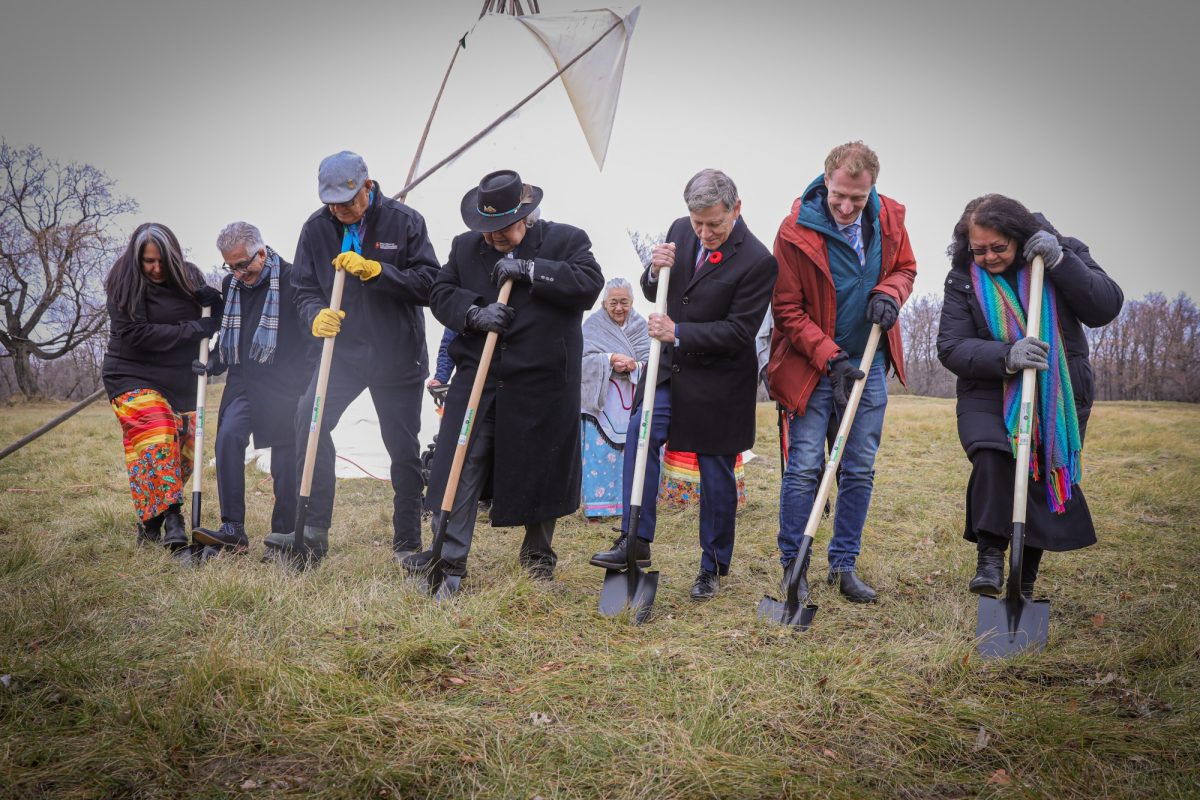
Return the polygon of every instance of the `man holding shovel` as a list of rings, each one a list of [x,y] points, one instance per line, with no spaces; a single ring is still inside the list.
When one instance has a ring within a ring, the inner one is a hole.
[[[330,372],[303,537],[314,560],[326,554],[335,494],[335,453],[330,433],[350,403],[369,388],[385,446],[391,459],[391,480],[394,492],[392,549],[397,560],[421,547],[420,515],[423,484],[419,454],[420,411],[428,364],[423,310],[439,266],[422,216],[409,206],[386,197],[358,154],[343,150],[322,160],[318,172],[319,198],[324,205],[305,222],[298,241],[291,278],[301,319],[316,337],[338,337]],[[314,375],[296,413],[297,454],[305,452],[319,376]],[[293,545],[293,533],[276,531],[266,537],[267,557],[283,555]],[[334,278],[339,269],[356,279],[347,279],[339,311],[330,308]]]
[[[316,361],[315,341],[298,317],[294,288],[290,283],[291,265],[263,241],[258,227],[240,220],[225,227],[215,240],[227,273],[222,286],[225,308],[216,349],[207,366],[196,360],[192,367],[197,374],[229,372],[222,395],[215,446],[221,525],[216,531],[198,527],[192,534],[196,542],[244,553],[250,543],[245,530],[245,451],[252,438],[256,448],[270,447],[274,503],[271,519],[271,531],[290,531],[295,521],[297,489],[296,478],[295,420],[298,401],[309,384]]]
[[[702,489],[700,507],[700,568],[691,591],[692,600],[710,600],[719,590],[720,576],[728,573],[734,545],[737,492],[734,470],[737,455],[754,444],[758,371],[754,340],[769,303],[777,268],[771,253],[750,231],[740,215],[741,205],[734,182],[719,170],[705,169],[691,178],[683,192],[689,215],[674,221],[663,244],[656,245],[640,282],[647,300],[656,301],[660,269],[671,268],[665,313],[652,313],[647,320],[652,346],[663,348],[658,373],[645,379],[656,381],[642,496],[648,502],[641,508],[637,531],[628,531],[630,502],[637,447],[625,447],[623,485],[625,510],[621,534],[612,549],[593,555],[590,564],[612,570],[625,570],[631,540],[638,566],[648,566],[656,519],[653,498],[657,497],[660,471],[660,447],[668,439],[673,450],[697,452]],[[644,379],[631,413],[627,443],[638,440]]]
[[[551,543],[557,518],[575,511],[580,503],[579,385],[581,381],[582,315],[594,305],[605,283],[586,232],[569,225],[538,220],[542,188],[524,183],[516,171],[502,170],[488,174],[462,198],[461,215],[469,231],[454,238],[449,259],[431,290],[431,309],[440,322],[457,333],[448,349],[457,371],[446,398],[430,480],[426,506],[437,514],[448,487],[459,431],[469,431],[465,459],[458,474],[448,519],[434,518],[440,541],[440,560],[434,564],[434,550],[412,554],[401,562],[410,573],[451,575],[440,596],[455,592],[464,576],[475,525],[478,499],[492,486],[491,524],[496,527],[524,525],[525,533],[518,559],[535,579],[550,580],[557,560]],[[500,334],[476,408],[468,408],[488,332]],[[501,286],[512,281],[508,303],[498,302]]]
[[[775,322],[768,372],[771,394],[788,413],[788,459],[781,487],[779,544],[785,579],[799,548],[825,464],[825,447],[830,415],[840,416],[862,371],[858,369],[873,323],[886,333],[870,366],[865,388],[842,454],[833,535],[828,548],[830,582],[851,602],[875,602],[877,593],[857,575],[856,562],[873,488],[874,460],[880,441],[887,399],[886,368],[889,362],[904,382],[901,331],[895,326],[900,308],[911,292],[917,266],[904,224],[905,207],[875,191],[880,166],[876,154],[860,141],[834,147],[826,160],[824,173],[812,181],[781,225],[774,246],[780,269],[772,300]],[[801,596],[807,595],[807,581],[802,579]]]

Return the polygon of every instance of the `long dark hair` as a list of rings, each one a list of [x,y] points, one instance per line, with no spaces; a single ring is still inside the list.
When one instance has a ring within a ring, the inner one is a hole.
[[[133,318],[140,318],[142,314],[142,304],[149,281],[144,276],[140,261],[146,246],[151,243],[156,245],[161,255],[166,284],[175,290],[191,296],[205,283],[202,274],[196,266],[183,260],[182,250],[174,233],[164,225],[152,222],[142,224],[134,231],[126,248],[110,270],[105,280],[105,289],[109,299],[117,308]]]
[[[991,229],[1014,240],[1019,256],[1027,239],[1044,226],[1023,204],[1016,200],[999,194],[989,194],[970,200],[953,230],[953,240],[947,251],[954,269],[966,269],[974,259],[969,248],[969,228],[971,224]]]

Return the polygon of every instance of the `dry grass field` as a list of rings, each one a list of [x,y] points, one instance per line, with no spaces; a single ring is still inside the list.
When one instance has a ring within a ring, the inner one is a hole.
[[[981,661],[972,645],[977,600],[964,589],[975,564],[973,547],[961,539],[962,498],[969,467],[956,440],[953,401],[895,396],[889,408],[860,569],[882,594],[878,606],[850,606],[822,583],[813,592],[820,609],[812,630],[800,634],[756,622],[755,605],[779,580],[775,543],[779,472],[773,407],[759,406],[758,458],[746,466],[750,503],[740,515],[733,570],[716,601],[695,606],[686,597],[698,560],[696,511],[664,512],[653,556],[662,574],[653,620],[641,627],[596,613],[601,575],[586,559],[612,537],[611,526],[564,518],[556,538],[561,563],[553,584],[534,583],[517,567],[517,529],[481,529],[464,596],[438,607],[406,583],[390,561],[390,486],[371,480],[340,481],[330,557],[315,571],[294,576],[257,561],[271,502],[268,477],[254,472],[250,485],[252,553],[186,571],[156,548],[137,548],[117,423],[101,402],[0,464],[0,797],[746,798],[1159,798],[1200,796],[1200,609],[1195,580],[1200,564],[1200,408],[1168,404],[1100,403],[1090,424],[1084,484],[1101,539],[1087,551],[1047,555],[1038,591],[1053,598],[1048,651],[1003,662]],[[12,441],[64,407],[39,403],[0,410],[0,444]],[[216,523],[215,478],[206,472],[206,521]],[[819,534],[812,575],[824,575],[827,522]]]

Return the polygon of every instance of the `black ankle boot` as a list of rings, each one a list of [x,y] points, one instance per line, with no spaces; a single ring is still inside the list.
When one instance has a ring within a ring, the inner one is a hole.
[[[146,544],[158,544],[161,540],[164,515],[157,516],[137,524],[137,535],[136,540],[139,545]]]
[[[174,551],[189,546],[190,538],[182,516],[179,505],[171,505],[165,515],[163,526],[163,532],[162,545],[168,549]]]
[[[977,571],[969,585],[969,591],[976,594],[995,596],[1000,596],[1002,589],[1004,566],[1004,551],[995,547],[986,546],[978,549]]]

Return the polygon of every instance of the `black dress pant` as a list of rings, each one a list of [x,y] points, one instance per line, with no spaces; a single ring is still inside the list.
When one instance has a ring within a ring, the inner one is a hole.
[[[215,444],[215,453],[218,495],[222,521],[245,524],[245,451],[249,445],[252,429],[249,398],[242,394],[226,398],[220,412]],[[271,471],[274,500],[270,529],[274,532],[291,532],[294,528],[297,492],[294,443],[271,447]]]
[[[373,369],[365,365],[338,359],[336,349],[326,394],[307,516],[307,526],[330,529],[335,495],[335,467],[336,453],[330,433],[336,426],[347,407],[365,390],[369,389],[378,418],[382,439],[391,461],[390,477],[394,493],[393,506],[393,550],[421,550],[421,511],[423,484],[419,454],[420,414],[424,388],[423,378],[410,381],[397,380],[389,374],[390,368]],[[312,416],[317,378],[315,373],[307,391],[299,403],[296,421],[296,463],[297,485],[301,485],[304,459]]]

